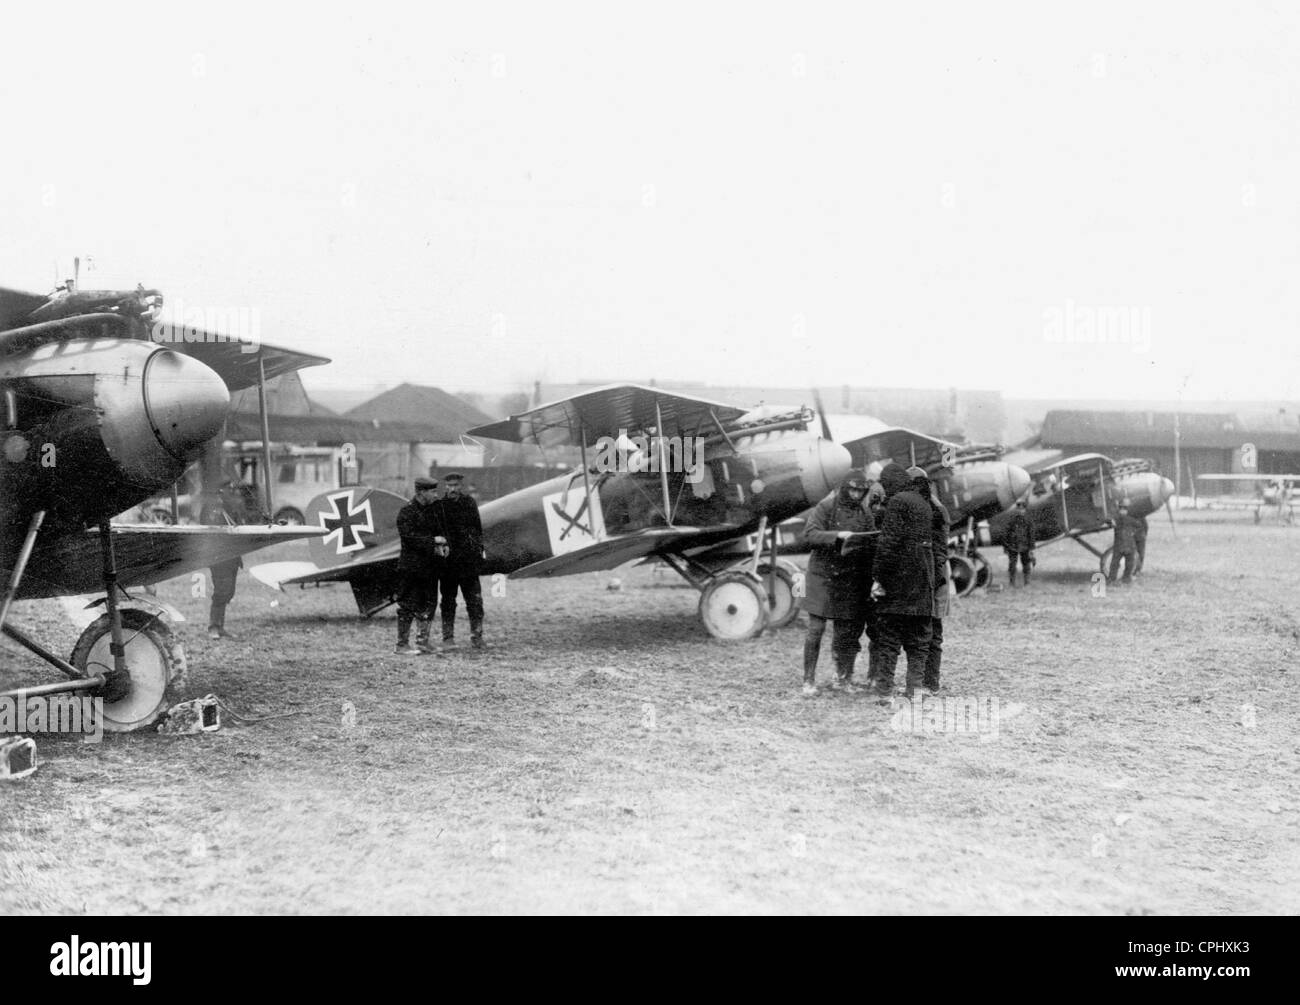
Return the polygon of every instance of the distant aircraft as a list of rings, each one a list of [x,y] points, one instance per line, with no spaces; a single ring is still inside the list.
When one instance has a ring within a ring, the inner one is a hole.
[[[1247,482],[1253,485],[1255,489],[1253,497],[1221,496],[1214,500],[1213,505],[1253,509],[1255,522],[1260,523],[1262,510],[1267,507],[1276,508],[1278,518],[1288,523],[1293,521],[1295,504],[1300,501],[1300,475],[1288,474],[1216,474],[1198,475],[1198,481],[1217,483]]]
[[[633,560],[658,559],[700,591],[699,614],[707,630],[719,639],[744,639],[789,622],[797,615],[797,568],[774,555],[776,524],[814,505],[837,486],[850,469],[849,451],[811,429],[814,414],[807,409],[764,406],[750,410],[630,383],[597,388],[469,431],[469,435],[514,442],[579,446],[583,460],[578,470],[483,504],[485,575],[508,573],[514,578],[538,578],[610,570]],[[312,542],[312,563],[279,563],[250,570],[264,582],[280,585],[349,581],[363,617],[394,603],[400,545],[393,521],[405,499],[373,489],[340,489],[312,503],[306,518],[328,529],[328,535]],[[757,534],[755,552],[739,558],[716,546]]]
[[[176,481],[223,424],[232,392],[256,384],[262,372],[267,378],[329,360],[267,345],[254,350],[215,334],[188,329],[190,337],[160,345],[152,324],[162,296],[153,290],[76,292],[71,283],[51,298],[0,288],[0,501],[0,632],[63,673],[69,680],[8,691],[2,696],[79,692],[104,698],[103,726],[106,731],[128,731],[150,724],[168,707],[169,690],[184,669],[184,654],[166,623],[179,612],[149,597],[127,595],[124,590],[201,569],[278,541],[305,537],[319,530],[262,527],[118,526],[110,521]],[[12,601],[83,594],[103,589],[105,613],[83,631],[67,661],[9,622]]]
[[[1046,544],[1068,539],[1075,542],[1098,558],[1100,571],[1108,573],[1111,549],[1099,550],[1085,540],[1087,536],[1112,529],[1120,502],[1126,502],[1133,517],[1149,516],[1170,500],[1175,492],[1173,482],[1152,470],[1149,462],[1137,458],[1115,462],[1101,454],[1091,453],[1026,465],[1033,483],[1027,498],[1028,512],[1037,543]],[[981,539],[992,545],[1001,545],[1012,514],[1004,513],[989,519]]]

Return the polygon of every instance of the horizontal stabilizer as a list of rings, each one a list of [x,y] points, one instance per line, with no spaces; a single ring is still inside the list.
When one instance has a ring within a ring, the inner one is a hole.
[[[296,577],[310,575],[319,571],[313,563],[304,561],[286,561],[261,564],[247,568],[248,573],[264,585],[283,592],[284,585]]]

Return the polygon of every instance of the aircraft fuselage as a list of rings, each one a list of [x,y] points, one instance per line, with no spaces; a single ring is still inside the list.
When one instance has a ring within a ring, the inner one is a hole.
[[[589,470],[585,481],[581,469],[483,504],[481,510],[486,556],[484,573],[512,572],[533,563],[585,547],[598,540],[656,527],[730,527],[716,538],[721,541],[754,528],[765,515],[772,525],[806,510],[835,488],[850,468],[850,459],[845,449],[805,429],[780,429],[750,433],[729,432],[734,449],[719,437],[708,439],[697,469],[662,472],[646,470],[616,471]],[[710,544],[710,538],[702,535],[699,545]],[[666,480],[668,505],[663,501]]]

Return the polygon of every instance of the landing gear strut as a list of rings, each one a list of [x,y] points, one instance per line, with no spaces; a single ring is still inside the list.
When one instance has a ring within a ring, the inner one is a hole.
[[[798,616],[799,583],[802,573],[795,564],[777,557],[777,528],[769,529],[764,517],[759,524],[752,553],[736,562],[734,554],[721,559],[713,558],[698,559],[680,555],[660,555],[660,559],[700,592],[699,616],[706,629],[716,638],[733,641],[755,638],[766,628],[777,629],[791,624]]]
[[[6,691],[3,696],[29,696],[75,692],[104,699],[102,721],[105,732],[130,732],[155,722],[172,703],[174,690],[182,683],[185,669],[184,649],[159,614],[133,607],[121,609],[111,533],[107,522],[100,527],[106,612],[85,629],[75,645],[70,662],[59,658],[12,625],[0,623],[0,631],[63,673],[68,681]],[[16,592],[41,523],[35,517],[2,609],[6,614],[9,600]]]

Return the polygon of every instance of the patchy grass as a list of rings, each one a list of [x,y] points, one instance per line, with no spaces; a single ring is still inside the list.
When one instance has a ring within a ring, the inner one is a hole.
[[[505,597],[486,596],[492,651],[421,659],[393,657],[394,618],[358,622],[346,587],[275,594],[243,574],[227,623],[240,640],[214,644],[204,637],[205,601],[191,597],[188,578],[163,585],[161,594],[183,609],[192,676],[185,697],[214,693],[246,717],[300,712],[195,737],[110,736],[100,746],[37,736],[43,766],[28,780],[0,786],[0,911],[77,913],[694,912],[1294,913],[1300,906],[1296,667],[1300,636],[1295,605],[1300,528],[1183,519],[1175,542],[1166,523],[1153,521],[1148,572],[1136,587],[1092,596],[1093,558],[1070,544],[1043,549],[1033,586],[960,600],[949,622],[944,694],[996,703],[997,717],[982,735],[895,731],[893,710],[863,696],[798,696],[802,631],[796,627],[733,646],[709,640],[695,618],[697,594],[643,568],[620,574],[622,591],[606,591],[607,575],[509,584]],[[20,603],[15,618],[68,651],[76,634],[57,603]],[[5,687],[52,677],[7,641],[0,646]]]

